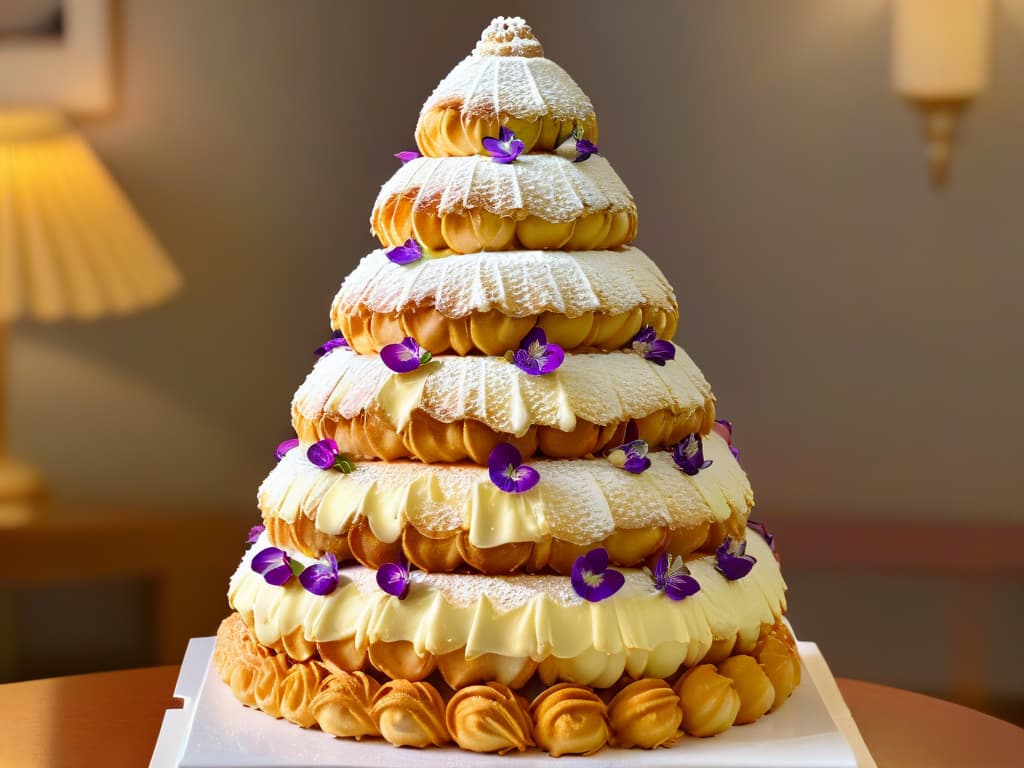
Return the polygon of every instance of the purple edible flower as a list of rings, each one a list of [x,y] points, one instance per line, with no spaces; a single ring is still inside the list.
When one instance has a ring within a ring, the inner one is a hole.
[[[250,528],[245,542],[249,544],[254,544],[265,530],[265,526],[261,525],[255,525]]]
[[[674,447],[672,452],[673,460],[679,469],[689,476],[694,476],[700,471],[709,467],[714,461],[704,459],[702,441],[700,434],[694,433],[689,435]]]
[[[666,361],[675,359],[676,348],[671,342],[657,338],[655,329],[649,325],[641,328],[630,342],[633,350],[648,360],[663,367]]]
[[[340,331],[334,331],[332,337],[326,342],[314,350],[314,354],[318,357],[322,357],[337,348],[342,347],[348,348],[349,344]]]
[[[283,459],[286,454],[294,448],[298,447],[300,441],[296,438],[292,438],[284,441],[279,444],[275,450],[275,457],[279,460]]]
[[[418,151],[408,150],[410,151],[402,151],[394,154],[394,157],[400,160],[403,165],[422,156]]]
[[[385,563],[376,571],[376,580],[380,588],[387,593],[401,600],[405,599],[409,591],[410,577],[408,563],[401,554],[398,562]]]
[[[721,436],[727,443],[734,458],[738,460],[739,452],[732,444],[732,436],[733,428],[730,421],[722,419],[716,419],[712,428],[712,431]]]
[[[355,470],[355,465],[341,454],[335,440],[328,438],[313,444],[307,449],[307,458],[311,464],[323,470],[335,469],[347,474]]]
[[[634,474],[639,474],[651,467],[651,461],[648,457],[648,444],[645,440],[636,439],[612,449],[606,458],[614,465]]]
[[[500,443],[490,453],[488,462],[490,478],[493,484],[503,491],[509,493],[522,493],[530,490],[539,483],[540,476],[535,468],[522,464],[521,452],[509,443]]]
[[[678,555],[673,560],[668,553],[664,553],[657,562],[653,574],[646,566],[644,570],[653,581],[656,589],[663,592],[674,601],[679,601],[700,591],[700,584],[690,575],[690,571]]]
[[[430,352],[422,349],[412,337],[406,337],[399,343],[387,345],[380,350],[380,358],[386,367],[397,373],[406,373],[417,369],[431,360],[432,356]]]
[[[512,353],[512,362],[521,370],[529,375],[543,375],[558,369],[563,362],[565,355],[564,350],[559,345],[547,342],[546,334],[543,329],[535,326],[522,341],[518,350]]]
[[[599,154],[599,148],[589,140],[580,138],[576,142],[575,148],[578,154],[573,162],[579,163],[588,160],[592,155]]]
[[[609,569],[609,557],[605,548],[598,547],[577,558],[571,569],[571,582],[574,589],[579,596],[590,602],[598,602],[612,596],[624,585],[625,579],[624,575],[617,570]]]
[[[421,259],[423,255],[422,248],[418,242],[412,238],[409,238],[400,246],[393,247],[386,252],[386,256],[391,262],[401,265],[412,263]]]
[[[307,567],[300,573],[299,580],[303,587],[309,592],[319,596],[325,596],[330,594],[337,588],[339,581],[338,565],[336,557],[333,553],[327,551],[322,561]]]
[[[512,163],[525,149],[524,143],[515,137],[514,133],[507,127],[500,127],[498,138],[486,137],[482,139],[483,148],[491,157],[494,162],[504,164]]]
[[[737,542],[727,535],[716,551],[716,569],[727,579],[731,581],[740,579],[749,573],[756,561],[754,556],[745,554],[746,546],[746,540]]]
[[[767,529],[763,523],[748,518],[747,527],[757,532],[765,541],[773,554],[775,554],[778,560],[778,554],[775,545],[775,537]]]
[[[291,560],[284,551],[275,547],[269,547],[262,550],[254,556],[251,562],[251,569],[255,572],[261,574],[267,583],[276,586],[282,586],[290,580],[293,574]]]

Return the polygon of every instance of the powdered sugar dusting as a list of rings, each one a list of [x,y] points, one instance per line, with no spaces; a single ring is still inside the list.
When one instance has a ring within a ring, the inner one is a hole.
[[[557,154],[531,154],[520,156],[514,163],[500,164],[485,156],[433,158],[422,157],[404,164],[382,187],[374,206],[375,211],[393,197],[412,198],[414,210],[435,211],[438,215],[461,214],[479,207],[496,215],[520,220],[532,215],[554,223],[571,221],[595,212],[615,212],[635,209],[632,196],[606,159],[596,156],[581,164]]]
[[[387,258],[385,248],[370,253],[344,280],[331,308],[334,327],[340,327],[339,317],[345,313],[364,309],[381,314],[397,313],[410,308],[432,307],[448,318],[461,318],[476,312],[484,313],[494,310],[511,317],[524,317],[549,312],[574,318],[588,312],[624,314],[638,307],[653,307],[675,312],[678,304],[670,284],[655,263],[640,250],[630,247],[615,251],[519,251],[485,252],[442,258],[426,258],[409,265],[396,265]]]
[[[554,62],[545,58],[517,58],[471,55],[460,62],[437,86],[422,108],[421,115],[435,109],[458,106],[463,115],[507,121],[508,117],[527,120],[550,116],[556,119],[582,121],[594,117],[594,109],[589,99],[567,72]]]
[[[486,468],[473,465],[424,465],[417,462],[357,462],[354,473],[323,472],[310,466],[301,447],[293,450],[276,466],[260,489],[260,506],[265,515],[293,521],[299,513],[316,520],[318,529],[331,534],[343,533],[361,515],[395,515],[424,532],[443,534],[469,529],[475,504],[482,505],[484,517],[501,518],[500,529],[511,532],[528,530],[580,545],[597,543],[616,530],[661,525],[676,529],[748,514],[753,498],[748,480],[723,439],[713,434],[704,439],[705,455],[713,460],[712,465],[691,478],[678,470],[667,452],[651,454],[652,467],[640,475],[629,474],[603,459],[554,460],[542,459],[529,462],[542,477],[537,487],[518,498],[495,490]],[[349,517],[321,521],[319,504],[328,493],[344,499]],[[499,543],[525,539],[511,538]]]
[[[393,374],[376,355],[359,355],[343,348],[321,358],[294,397],[293,408],[306,419],[337,418],[351,419],[366,411],[378,414],[400,429],[416,410],[444,423],[473,418],[500,433],[522,435],[535,424],[571,431],[579,420],[602,425],[642,418],[658,410],[685,415],[711,407],[713,396],[709,384],[688,355],[677,346],[676,358],[659,367],[630,350],[567,354],[561,368],[544,376],[530,376],[502,357],[440,355],[414,375]]]

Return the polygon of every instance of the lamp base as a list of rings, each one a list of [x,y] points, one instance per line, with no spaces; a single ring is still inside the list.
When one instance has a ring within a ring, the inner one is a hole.
[[[45,512],[46,488],[42,475],[30,466],[7,457],[0,457],[0,527],[11,527],[23,525],[40,518]]]

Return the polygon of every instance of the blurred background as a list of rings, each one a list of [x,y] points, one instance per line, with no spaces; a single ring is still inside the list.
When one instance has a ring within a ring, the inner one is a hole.
[[[411,148],[419,106],[444,74],[469,52],[492,15],[523,15],[546,48],[591,97],[600,119],[600,148],[636,197],[642,219],[637,244],[658,262],[676,289],[682,311],[678,339],[711,380],[757,494],[757,516],[778,533],[796,634],[819,644],[835,673],[957,699],[1021,721],[1024,708],[1022,508],[1020,487],[1024,236],[1020,199],[1024,168],[1024,0],[994,1],[989,84],[960,120],[949,180],[941,189],[929,182],[919,114],[894,92],[891,74],[892,7],[889,0],[831,3],[803,0],[716,3],[505,0],[499,3],[228,0],[121,0],[110,3],[116,92],[112,109],[73,120],[165,249],[184,279],[178,296],[144,313],[80,323],[13,323],[8,354],[8,448],[46,471],[52,519],[0,531],[0,681],[179,661],[188,636],[212,634],[227,609],[224,593],[249,527],[259,521],[254,497],[279,441],[290,436],[289,399],[313,364],[312,350],[329,335],[327,308],[342,279],[373,246],[367,222],[378,187],[398,168],[392,153]]]

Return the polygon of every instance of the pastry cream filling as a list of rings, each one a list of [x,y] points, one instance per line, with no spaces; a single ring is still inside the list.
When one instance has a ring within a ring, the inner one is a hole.
[[[702,589],[697,594],[677,602],[656,591],[650,578],[637,569],[619,569],[627,576],[624,587],[610,598],[592,604],[575,595],[568,577],[519,575],[499,577],[414,571],[408,596],[401,601],[378,588],[373,570],[359,566],[341,567],[339,587],[324,598],[307,592],[294,577],[283,587],[272,586],[250,568],[252,556],[270,544],[265,534],[248,551],[230,582],[229,599],[232,608],[253,618],[256,639],[269,646],[300,627],[306,640],[324,642],[354,638],[359,649],[376,642],[409,641],[417,654],[443,654],[464,648],[467,659],[488,653],[540,661],[550,656],[570,660],[589,654],[624,655],[630,668],[654,675],[671,673],[679,664],[694,664],[705,655],[714,640],[736,636],[753,643],[763,624],[773,624],[785,611],[785,585],[775,558],[764,540],[752,530],[747,537],[747,552],[758,560],[748,576],[729,582],[714,568],[715,556],[700,557],[687,563]],[[290,554],[305,566],[314,562],[302,555]]]
[[[713,463],[693,477],[682,473],[665,450],[651,454],[652,467],[639,475],[631,474],[602,458],[563,460],[538,459],[529,463],[541,474],[537,486],[522,494],[504,493],[491,482],[488,469],[471,464],[425,465],[415,462],[357,462],[351,474],[321,470],[307,461],[304,446],[294,449],[273,469],[259,490],[259,503],[265,517],[276,517],[293,524],[300,514],[314,520],[317,529],[332,536],[346,532],[360,519],[366,519],[374,535],[383,542],[396,541],[407,523],[426,533],[446,534],[467,529],[470,543],[484,549],[513,542],[542,541],[551,537],[583,546],[600,541],[616,530],[662,525],[675,530],[708,522],[722,522],[735,515],[745,519],[753,502],[749,481],[722,438],[713,432],[703,439],[705,456]]]
[[[439,356],[412,373],[392,373],[376,355],[359,355],[347,349],[337,349],[320,359],[294,396],[293,408],[310,422],[326,417],[352,419],[364,412],[379,412],[396,431],[407,426],[415,410],[446,424],[467,418],[479,421],[496,431],[522,436],[534,425],[553,427],[566,432],[574,430],[578,419],[600,425],[642,418],[662,409],[676,414],[705,409],[714,396],[703,374],[681,348],[676,347],[676,358],[659,367],[630,350],[601,353],[568,354],[558,370],[542,376],[530,376],[504,358],[476,356]]]

